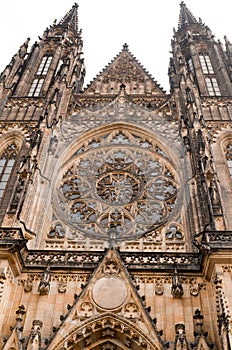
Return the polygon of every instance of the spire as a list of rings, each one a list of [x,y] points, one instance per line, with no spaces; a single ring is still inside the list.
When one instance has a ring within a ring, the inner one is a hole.
[[[188,25],[197,24],[198,22],[191,12],[190,11],[186,6],[186,5],[183,0],[180,4],[180,12],[178,25],[178,29],[184,28]]]
[[[64,28],[64,29],[69,28],[76,32],[78,31],[78,5],[76,2],[72,7],[70,11],[67,12],[67,13],[61,20],[58,24],[58,26],[60,26]]]

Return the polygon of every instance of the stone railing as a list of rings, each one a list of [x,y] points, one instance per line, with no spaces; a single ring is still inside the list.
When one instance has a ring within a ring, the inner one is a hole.
[[[197,236],[199,252],[125,252],[118,252],[126,267],[130,270],[146,270],[159,271],[172,270],[176,268],[181,271],[200,271],[205,250],[210,254],[213,249],[232,249],[232,231],[207,231]],[[60,268],[72,267],[74,269],[92,269],[97,267],[99,263],[104,257],[106,251],[86,251],[50,250],[28,250],[24,237],[20,228],[0,228],[0,248],[6,246],[14,246],[18,251],[25,268],[41,268],[45,267],[49,264],[51,267]]]
[[[205,241],[209,244],[211,248],[224,248],[224,249],[228,248],[232,248],[232,231],[207,231],[209,232],[205,232],[203,236]]]
[[[119,254],[127,267],[132,269],[135,268],[136,270],[141,269],[152,269],[152,270],[156,269],[161,270],[172,269],[175,267],[181,270],[199,270],[201,266],[202,259],[201,254],[193,253],[175,253],[177,252],[169,253],[136,253],[123,253],[125,252]]]
[[[22,230],[19,228],[0,228],[0,241],[5,240],[21,240],[25,239],[23,237]]]
[[[121,259],[129,269],[142,269],[163,270],[167,269],[171,270],[175,267],[181,270],[192,270],[199,271],[201,264],[201,255],[196,253],[142,253],[136,252],[130,253],[120,252]],[[104,252],[81,252],[47,251],[29,251],[25,250],[22,254],[23,260],[26,267],[44,267],[48,265],[61,268],[71,266],[74,268],[95,268],[103,258],[105,254]]]
[[[34,266],[47,266],[47,265],[59,267],[66,267],[70,266],[78,268],[90,268],[94,267],[95,268],[105,255],[104,252],[91,252],[93,251],[85,252],[78,252],[56,251],[36,251],[38,250],[28,251],[26,248],[22,253],[23,260],[26,267]]]

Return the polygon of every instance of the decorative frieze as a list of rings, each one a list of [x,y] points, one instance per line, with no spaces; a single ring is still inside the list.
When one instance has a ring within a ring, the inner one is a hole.
[[[222,267],[221,265],[223,272],[231,272],[232,270],[232,265],[228,265],[230,264],[226,265],[222,265]]]
[[[0,228],[0,240],[4,239],[8,239],[19,240],[23,239],[23,237],[21,229],[4,228]]]
[[[42,294],[46,294],[49,292],[50,286],[52,282],[56,282],[58,293],[65,293],[69,282],[75,282],[81,289],[81,285],[85,284],[89,279],[90,274],[79,273],[81,274],[72,274],[62,273],[58,274],[53,272],[49,272],[49,276],[46,271],[47,275],[45,277],[45,273],[28,273],[26,277],[18,280],[18,284],[23,286],[26,293],[32,292],[33,286],[37,286],[37,293]]]
[[[207,243],[209,243],[212,248],[219,247],[223,247],[227,248],[232,245],[232,231],[210,231],[205,233],[205,239]]]
[[[127,266],[131,268],[136,267],[136,269],[144,268],[146,265],[155,268],[159,268],[160,270],[168,268],[173,268],[173,266],[178,266],[178,269],[186,269],[184,268],[190,269],[199,270],[201,261],[201,257],[199,254],[189,253],[180,253],[182,254],[174,253],[150,253],[131,254],[122,252],[120,255],[122,259]]]
[[[173,266],[177,266],[181,270],[185,269],[189,270],[189,269],[197,271],[200,270],[201,256],[197,253],[168,253],[156,252],[150,253],[146,252],[136,253],[137,252],[131,253],[121,252],[120,255],[125,265],[126,265],[131,269],[135,268],[138,269],[150,268],[162,270],[169,269],[173,269]],[[75,266],[78,268],[91,268],[96,267],[99,262],[103,259],[104,253],[102,252],[75,252],[51,251],[53,252],[45,251],[27,251],[25,249],[22,255],[24,260],[25,266],[29,267],[32,266],[41,266],[45,267],[48,263],[52,266]]]

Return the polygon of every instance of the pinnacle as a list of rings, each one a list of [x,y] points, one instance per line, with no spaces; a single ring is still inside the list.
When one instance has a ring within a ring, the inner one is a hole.
[[[189,25],[195,24],[199,23],[198,22],[191,12],[187,7],[184,1],[181,1],[180,6],[181,7],[180,12],[179,18],[178,29],[180,29],[185,27]]]
[[[58,25],[61,26],[65,28],[69,28],[76,32],[78,31],[78,5],[79,4],[75,3],[74,4],[72,7],[61,20]]]

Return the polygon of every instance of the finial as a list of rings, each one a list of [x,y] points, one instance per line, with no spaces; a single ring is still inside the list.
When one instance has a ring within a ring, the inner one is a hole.
[[[116,242],[117,235],[117,231],[115,226],[111,224],[109,230],[108,229],[109,239],[109,247],[112,248],[115,246]]]
[[[126,43],[124,43],[123,48],[124,51],[128,51],[128,44]]]
[[[231,44],[227,36],[225,34],[224,38],[226,45],[231,45]]]
[[[120,86],[120,89],[121,91],[126,89],[126,85],[122,83]]]

